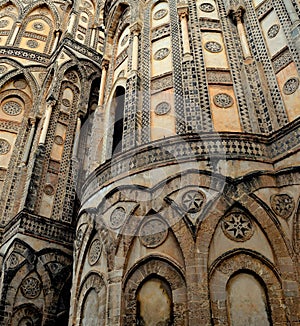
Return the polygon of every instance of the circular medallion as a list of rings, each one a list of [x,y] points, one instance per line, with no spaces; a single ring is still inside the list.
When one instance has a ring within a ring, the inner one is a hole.
[[[48,264],[47,265],[49,269],[52,274],[57,274],[62,271],[63,267],[63,265],[61,263],[57,262],[51,262]]]
[[[254,228],[250,219],[244,214],[240,212],[233,212],[222,219],[221,225],[224,233],[229,239],[242,242],[247,240],[251,238],[254,232]]]
[[[96,264],[100,257],[102,248],[101,243],[99,239],[97,239],[92,242],[92,243],[89,250],[89,263],[92,267],[92,265]]]
[[[46,184],[44,188],[44,192],[46,195],[51,196],[54,194],[54,187],[50,184]]]
[[[81,34],[77,34],[77,38],[80,40],[84,40],[84,36]]]
[[[184,210],[188,213],[195,213],[200,211],[203,205],[205,198],[204,194],[202,192],[194,190],[193,190],[186,192],[182,197],[182,206]]]
[[[117,207],[112,213],[110,217],[110,225],[113,229],[117,229],[117,228],[121,227],[124,221],[126,216],[126,212],[124,208],[122,207]]]
[[[121,46],[125,46],[129,39],[129,35],[127,35],[129,34],[125,35],[121,41]]]
[[[29,48],[36,48],[40,45],[39,44],[36,40],[28,40],[27,43],[26,43]]]
[[[71,105],[71,103],[69,99],[62,99],[62,104],[67,107],[70,107]]]
[[[299,85],[299,78],[295,77],[291,77],[293,78],[288,79],[285,83],[283,87],[283,91],[286,95],[290,95],[294,93],[298,89]]]
[[[214,104],[219,107],[223,108],[227,108],[232,106],[234,102],[231,96],[225,93],[218,93],[220,94],[216,94],[213,98]]]
[[[27,86],[26,80],[22,79],[17,79],[19,80],[14,81],[14,86],[18,89],[25,89]]]
[[[78,78],[76,74],[72,71],[71,71],[66,74],[66,78],[72,82],[75,83],[78,81]]]
[[[217,43],[219,42],[212,41],[210,41],[205,43],[205,49],[208,51],[213,53],[217,53],[221,52],[223,48],[222,48],[221,44]]]
[[[150,220],[146,220],[143,224],[140,231],[140,238],[143,245],[149,248],[154,248],[160,245],[164,242],[167,237],[168,233],[168,227],[166,223],[162,220],[159,218],[151,218]]]
[[[7,19],[4,19],[0,20],[0,28],[4,28],[8,26],[9,25],[9,21]]]
[[[295,203],[294,198],[287,194],[277,194],[271,196],[271,207],[274,212],[279,216],[285,219],[286,219],[291,216],[292,213],[295,207]]]
[[[164,59],[169,55],[170,51],[168,48],[163,48],[159,49],[159,50],[155,52],[154,57],[155,60],[162,60]]]
[[[158,10],[158,11],[154,13],[153,17],[155,20],[159,20],[163,18],[168,14],[168,10],[164,9],[162,9]]]
[[[45,30],[44,29],[44,25],[42,23],[38,22],[37,22],[33,24],[33,29],[39,31]]]
[[[5,65],[0,65],[0,74],[2,74],[6,73],[8,69],[7,68]]]
[[[81,20],[85,23],[88,21],[87,17],[83,16],[82,15]]]
[[[14,268],[18,266],[19,264],[19,260],[18,256],[14,253],[12,253],[9,257],[6,264],[7,268],[13,269]]]
[[[41,282],[35,277],[26,277],[21,284],[21,291],[24,297],[29,298],[27,299],[32,299],[36,298],[40,295],[41,291]]]
[[[279,24],[275,24],[271,26],[268,31],[267,34],[270,39],[274,38],[278,33],[280,29],[280,25]]]
[[[11,147],[9,143],[6,139],[0,139],[0,155],[4,155],[8,153],[9,152]]]
[[[168,113],[170,111],[171,107],[169,103],[167,102],[162,102],[158,104],[155,108],[155,113],[158,115],[164,115]]]
[[[59,145],[63,145],[64,141],[63,137],[59,135],[56,135],[54,138],[54,140],[55,144]]]
[[[91,8],[91,4],[87,1],[86,1],[83,3],[84,7],[89,8]]]
[[[200,5],[200,9],[201,11],[209,13],[214,11],[215,9],[215,7],[210,3],[203,3]]]
[[[8,101],[10,102],[6,102],[3,106],[2,109],[5,114],[13,116],[19,115],[21,113],[22,109],[21,105],[19,103],[12,101]]]

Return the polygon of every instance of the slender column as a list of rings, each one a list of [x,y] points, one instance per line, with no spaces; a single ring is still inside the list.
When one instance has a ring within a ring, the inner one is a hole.
[[[245,10],[241,7],[238,7],[236,10],[232,11],[233,15],[233,19],[236,21],[237,25],[238,34],[239,36],[243,54],[244,59],[247,60],[252,58],[251,52],[249,46],[246,34],[244,25],[242,19],[244,11]]]
[[[21,165],[24,166],[25,166],[28,160],[29,154],[30,154],[30,150],[32,145],[33,138],[35,133],[35,119],[31,119],[33,118],[29,119],[29,120],[31,127],[29,134],[29,135],[25,148],[22,159]]]
[[[105,90],[107,75],[108,68],[109,66],[109,62],[107,59],[103,59],[102,64],[102,70],[101,81],[99,93],[99,98],[98,105],[101,106],[103,105],[104,101]]]
[[[181,26],[182,35],[183,49],[183,57],[184,61],[187,61],[192,59],[190,47],[189,35],[188,30],[188,7],[184,4],[180,5],[177,8]]]
[[[291,20],[293,26],[298,25],[300,24],[300,20],[291,1],[292,0],[286,0],[283,2],[287,10],[289,16]]]
[[[52,53],[54,52],[57,47],[61,34],[61,31],[60,30],[56,30],[54,33],[55,37],[54,42],[52,48]]]
[[[132,25],[131,24],[130,30],[133,35],[132,55],[132,70],[133,72],[138,70],[138,61],[139,55],[138,51],[139,45],[139,36],[141,31],[141,27],[140,23],[137,22]]]
[[[45,144],[46,137],[47,133],[49,127],[50,119],[52,112],[53,106],[55,105],[56,101],[52,101],[54,100],[47,102],[46,106],[46,110],[44,119],[42,129],[39,140],[39,144]]]
[[[72,12],[70,16],[70,17],[67,29],[67,33],[73,34],[72,33],[75,22],[76,18],[77,15],[76,12]]]
[[[92,27],[91,34],[90,45],[93,49],[94,45],[96,36],[96,27],[94,24]]]
[[[12,46],[13,44],[14,46],[15,41],[21,26],[21,22],[16,22],[14,31],[13,32],[11,39],[9,41],[8,45]]]
[[[81,118],[79,117],[78,116],[77,121],[75,134],[74,141],[72,157],[76,159],[77,158],[79,142],[80,135],[81,129]]]

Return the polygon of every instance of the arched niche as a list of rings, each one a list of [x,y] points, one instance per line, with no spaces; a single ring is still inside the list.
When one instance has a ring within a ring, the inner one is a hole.
[[[255,253],[248,251],[239,250],[222,257],[214,263],[209,273],[209,283],[210,301],[213,324],[226,326],[230,325],[234,326],[238,325],[242,325],[239,316],[243,314],[249,314],[246,310],[250,307],[264,315],[261,320],[268,320],[269,323],[250,323],[250,321],[242,326],[263,325],[271,325],[276,322],[277,324],[286,325],[287,321],[286,311],[285,313],[282,285],[275,267],[267,260],[256,257]],[[235,311],[241,311],[237,317],[232,323],[232,317]],[[268,297],[272,298],[268,306],[267,299]],[[236,278],[236,274],[241,276]],[[246,289],[249,285],[251,288]],[[249,277],[244,275],[252,275]]]
[[[171,323],[162,323],[162,325],[173,325],[177,326],[187,325],[187,317],[186,313],[187,299],[187,292],[185,280],[179,268],[162,258],[154,257],[150,257],[150,258],[136,265],[125,277],[123,288],[124,295],[123,296],[123,304],[124,310],[122,314],[123,318],[123,325],[135,325],[137,322],[137,318],[141,313],[141,309],[138,305],[139,300],[146,296],[147,288],[152,283],[146,283],[150,280],[157,282],[155,291],[156,295],[160,295],[161,302],[164,302],[164,312],[167,313],[167,303],[172,299],[172,304],[168,307],[171,309],[172,313]],[[157,325],[154,323],[148,323],[148,325]],[[163,289],[158,289],[160,284]],[[153,305],[150,310],[154,309]],[[164,295],[163,291],[167,291]],[[140,323],[139,325],[144,325]]]
[[[36,51],[43,53],[50,53],[52,44],[54,37],[54,23],[52,14],[50,10],[46,5],[41,7],[37,8],[30,13],[28,15],[24,20],[17,38],[16,45],[23,49]]]
[[[103,326],[105,325],[106,317],[106,286],[101,276],[93,272],[88,275],[83,281],[80,288],[79,295],[77,299],[77,319],[78,323],[75,325],[86,326],[93,326],[91,325]]]
[[[137,296],[137,311],[136,324],[139,325],[149,326],[152,325],[173,325],[173,304],[171,288],[169,284],[164,280],[155,276],[153,276],[148,279],[144,281],[138,291]]]
[[[258,279],[251,274],[242,272],[231,277],[227,284],[227,306],[229,322],[230,326],[246,326],[257,325],[266,326],[270,325],[270,315],[266,292],[264,287]]]
[[[124,116],[125,94],[125,88],[121,86],[117,86],[116,90],[115,90],[111,107],[111,111],[113,116],[113,126],[112,151],[112,155],[120,153],[122,150],[123,129],[124,123]]]

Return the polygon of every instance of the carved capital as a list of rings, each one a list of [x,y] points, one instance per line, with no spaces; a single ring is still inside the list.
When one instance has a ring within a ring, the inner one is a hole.
[[[109,60],[107,58],[103,58],[101,65],[102,70],[108,70],[109,64]]]
[[[229,15],[232,17],[233,21],[238,22],[236,23],[241,22],[242,22],[245,11],[245,9],[244,7],[240,5],[241,6],[233,7],[229,10]]]
[[[177,10],[180,20],[187,19],[188,19],[189,14],[189,10],[187,5],[185,4],[180,4],[177,6]]]
[[[138,20],[137,22],[133,23],[130,27],[130,32],[135,35],[137,36],[141,33],[142,25]]]

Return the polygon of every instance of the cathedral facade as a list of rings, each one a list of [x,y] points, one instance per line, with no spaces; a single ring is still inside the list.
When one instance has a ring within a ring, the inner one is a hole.
[[[1,0],[0,6],[0,325],[28,326],[161,325],[230,325],[235,326],[300,325],[300,177],[300,2],[296,0]]]

